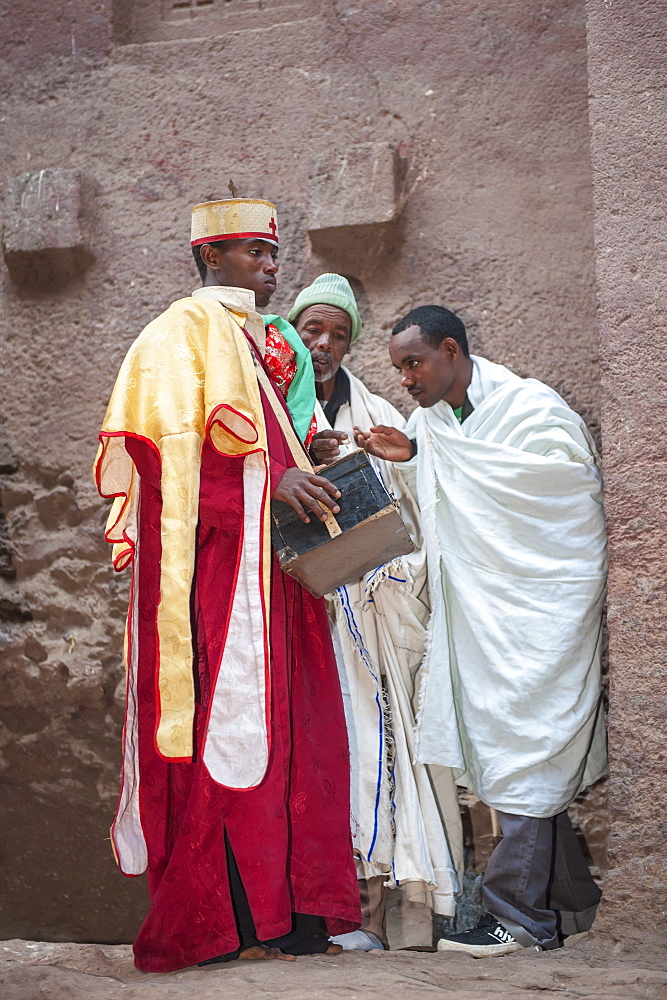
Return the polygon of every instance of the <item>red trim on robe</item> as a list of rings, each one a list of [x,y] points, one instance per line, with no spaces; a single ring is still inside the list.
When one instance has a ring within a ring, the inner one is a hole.
[[[216,665],[220,659],[242,537],[243,515],[243,458],[220,456],[209,442],[203,448],[193,613],[196,672],[194,752],[192,763],[167,762],[156,754],[153,741],[155,718],[156,621],[161,554],[159,477],[149,451],[136,441],[131,453],[142,479],[139,519],[140,553],[137,571],[139,632],[138,681],[141,822],[148,847],[150,908],[134,946],[136,967],[148,971],[172,971],[236,949],[238,941],[227,876],[224,835],[228,835],[249,900],[259,938],[267,940],[290,931],[292,911],[323,915],[331,935],[354,929],[360,923],[359,896],[349,828],[349,757],[344,713],[325,606],[280,570],[276,557],[272,557],[270,640],[272,684],[270,718],[272,745],[267,773],[258,788],[242,791],[223,788],[212,780],[200,758]],[[285,468],[295,465],[277,421],[263,396],[270,458]]]

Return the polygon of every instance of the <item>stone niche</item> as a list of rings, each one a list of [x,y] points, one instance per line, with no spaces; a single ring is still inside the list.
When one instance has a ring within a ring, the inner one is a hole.
[[[78,170],[61,168],[46,168],[34,173],[23,173],[10,178],[7,185],[2,239],[4,256],[13,283],[24,290],[51,292],[68,285],[82,275],[93,259],[85,247],[86,242],[82,221],[86,187]]]
[[[400,240],[399,220],[405,196],[406,163],[393,145],[387,142],[366,142],[326,154],[317,164],[310,178],[309,209],[307,228],[313,252],[332,268],[356,276],[360,261],[367,263],[392,250]]]
[[[113,12],[113,35],[115,43],[122,44],[177,40],[185,38],[203,38],[251,29],[268,28],[286,21],[294,22],[317,16],[321,6],[318,0],[152,0],[115,0]]]

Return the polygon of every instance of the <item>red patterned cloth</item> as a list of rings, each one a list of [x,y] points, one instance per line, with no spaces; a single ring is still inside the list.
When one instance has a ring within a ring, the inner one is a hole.
[[[286,398],[291,383],[297,371],[296,356],[294,351],[274,324],[269,324],[266,328],[266,342],[264,356],[265,364],[284,398]]]
[[[220,660],[243,532],[243,492],[242,459],[220,455],[207,441],[202,457],[198,539],[192,623],[196,652],[195,752],[191,763],[168,763],[155,749],[156,608],[160,598],[160,461],[144,443],[135,439],[127,444],[141,476],[139,559],[134,584],[139,588],[138,661],[140,812],[149,860],[147,875],[151,906],[134,945],[135,963],[142,970],[164,973],[235,951],[239,944],[228,879],[224,839],[227,835],[248,898],[259,940],[267,940],[290,932],[292,911],[324,916],[330,935],[352,930],[360,924],[359,893],[352,854],[349,821],[349,758],[344,712],[324,602],[311,596],[281,570],[273,556],[270,620],[271,668],[271,754],[266,776],[255,789],[237,791],[214,783],[200,757],[209,704]],[[263,395],[272,481],[295,464],[274,414]]]

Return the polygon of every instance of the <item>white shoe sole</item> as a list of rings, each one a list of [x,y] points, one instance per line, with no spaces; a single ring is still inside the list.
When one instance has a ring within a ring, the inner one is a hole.
[[[524,950],[522,945],[518,942],[499,943],[496,945],[470,945],[444,938],[438,941],[437,948],[438,951],[453,951],[462,952],[470,955],[475,958],[494,957],[506,955],[520,950]]]

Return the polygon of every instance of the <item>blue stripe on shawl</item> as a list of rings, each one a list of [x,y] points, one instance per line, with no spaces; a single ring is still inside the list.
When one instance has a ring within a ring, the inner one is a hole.
[[[351,607],[347,587],[343,586],[337,589],[337,593],[340,599],[349,631],[362,659],[378,687],[380,683],[377,675],[372,666],[370,654],[364,645],[362,637]],[[382,779],[384,736],[384,714],[377,689],[376,691],[376,702],[379,714],[379,757],[375,807],[374,812],[374,826],[371,844],[366,857],[366,861],[370,862],[377,838],[379,821],[379,807]]]

